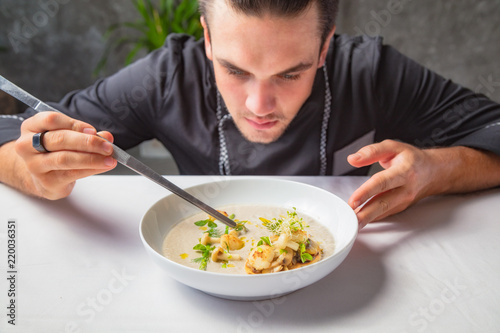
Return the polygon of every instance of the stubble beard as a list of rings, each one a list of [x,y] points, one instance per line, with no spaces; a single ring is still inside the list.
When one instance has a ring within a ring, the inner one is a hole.
[[[272,129],[266,130],[258,130],[251,127],[247,122],[245,114],[240,114],[237,119],[233,119],[236,126],[242,136],[248,141],[254,143],[264,144],[268,144],[272,143],[276,141],[283,135],[286,130],[288,126],[284,117],[280,115],[276,115],[272,117],[260,118],[269,121],[275,121],[277,122]]]

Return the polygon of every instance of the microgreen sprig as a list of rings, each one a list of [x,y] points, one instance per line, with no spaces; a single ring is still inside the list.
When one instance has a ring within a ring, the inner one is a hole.
[[[211,253],[215,248],[215,246],[205,245],[204,245],[200,243],[193,247],[194,250],[201,252],[202,256],[194,259],[192,261],[200,264],[199,269],[202,270],[206,270],[207,266]]]
[[[306,244],[304,243],[300,243],[300,256],[302,263],[313,260],[313,259],[312,255],[306,252]]]
[[[263,245],[264,244],[268,244],[266,245],[272,246],[271,239],[270,241],[269,237],[265,236],[263,238],[262,236],[257,244],[257,246]]]
[[[309,226],[298,216],[295,206],[292,211],[287,211],[287,216],[280,216],[280,218],[274,218],[271,220],[266,219],[262,217],[258,218],[263,222],[263,226],[264,226],[271,232],[276,235],[279,235],[283,233],[287,233],[289,235],[297,231],[303,230]]]
[[[207,220],[201,220],[194,222],[195,225],[201,227],[206,225],[210,228],[216,228],[217,226],[217,224],[213,221],[209,219],[205,219]]]
[[[208,232],[210,237],[215,237],[213,238],[219,237],[222,235],[222,231],[216,228],[218,227],[216,223],[213,221],[209,219],[205,219],[207,220],[202,220],[194,222],[195,225],[201,227],[207,225],[209,229],[206,231]]]
[[[244,225],[249,221],[237,221],[236,224],[237,222],[236,228],[235,226],[234,230],[240,232],[244,232],[248,231],[247,227]]]

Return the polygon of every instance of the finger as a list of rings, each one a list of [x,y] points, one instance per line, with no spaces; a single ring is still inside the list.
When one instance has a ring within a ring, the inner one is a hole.
[[[106,131],[102,131],[97,133],[97,135],[101,136],[103,138],[108,141],[112,143],[114,142],[114,138],[112,134],[110,132]]]
[[[380,220],[386,217],[402,211],[408,207],[410,203],[406,199],[407,197],[404,192],[404,189],[398,188],[399,189],[392,190],[376,196],[372,198],[363,206],[356,211],[356,214],[358,218],[359,227],[362,228],[371,222]]]
[[[393,158],[397,154],[401,151],[401,147],[397,142],[390,140],[384,140],[386,141],[365,146],[353,154],[348,156],[348,161],[352,166],[357,167],[361,167],[371,165],[377,162]]]
[[[64,150],[82,152],[95,153],[103,155],[110,155],[113,150],[112,144],[104,139],[95,135],[86,134],[68,130],[56,130],[46,132],[43,138],[43,144],[46,149],[51,152],[62,151]]]
[[[55,112],[41,112],[24,121],[21,127],[21,130],[35,133],[53,130],[66,129],[79,132],[96,135],[96,131],[94,127],[86,123],[72,118],[68,116],[61,113]]]
[[[354,209],[358,208],[362,204],[372,197],[385,192],[402,186],[408,181],[402,172],[395,167],[376,173],[358,188],[351,196],[348,201],[348,204]]]
[[[39,154],[31,159],[28,164],[28,167],[31,172],[38,175],[54,171],[69,170],[110,170],[116,166],[117,162],[113,157],[97,154],[66,151],[59,151],[57,152],[52,152],[48,154]]]
[[[57,200],[68,196],[71,192],[77,180],[80,179],[108,171],[109,170],[102,170],[98,169],[96,170],[75,170],[53,171],[45,174],[38,179],[38,187],[40,191],[40,195],[49,200]]]
[[[85,169],[83,170],[71,170],[55,171],[47,174],[47,179],[51,185],[52,184],[56,181],[62,184],[67,183],[71,183],[83,178],[102,173],[109,171],[110,170],[96,169]]]

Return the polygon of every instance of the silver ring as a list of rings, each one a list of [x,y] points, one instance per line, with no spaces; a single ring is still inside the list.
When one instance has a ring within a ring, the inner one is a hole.
[[[32,141],[32,145],[34,149],[41,153],[48,153],[49,151],[44,147],[43,142],[43,138],[47,131],[44,131],[46,132],[37,133],[33,135]]]

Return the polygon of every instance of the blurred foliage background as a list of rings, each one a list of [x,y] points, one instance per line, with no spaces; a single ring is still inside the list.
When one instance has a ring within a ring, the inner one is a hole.
[[[128,45],[132,47],[126,56],[124,65],[129,65],[137,56],[142,49],[148,53],[160,47],[164,44],[166,37],[171,33],[183,33],[191,35],[197,38],[201,37],[203,33],[203,29],[200,23],[200,18],[197,0],[131,0],[139,17],[136,21],[119,22],[110,26],[105,33],[107,44],[106,48],[94,71],[94,75],[99,75],[107,63],[110,52],[118,50],[124,46]],[[121,30],[125,30],[125,34],[119,35],[115,33]]]
[[[161,46],[167,31],[186,32],[198,37],[201,33],[196,0],[142,0],[89,0],[67,1],[0,0],[0,46],[7,47],[8,51],[0,52],[0,73],[45,101],[56,101],[72,90],[85,88],[95,82],[97,78],[111,75],[128,63],[137,59],[156,47]],[[363,34],[383,36],[385,42],[425,66],[450,79],[474,90],[485,82],[492,82],[483,92],[495,100],[500,102],[500,89],[496,84],[500,79],[500,67],[497,62],[500,51],[499,0],[462,0],[458,1],[436,0],[401,1],[396,13],[387,0],[349,0],[341,2],[336,32],[354,35]]]

